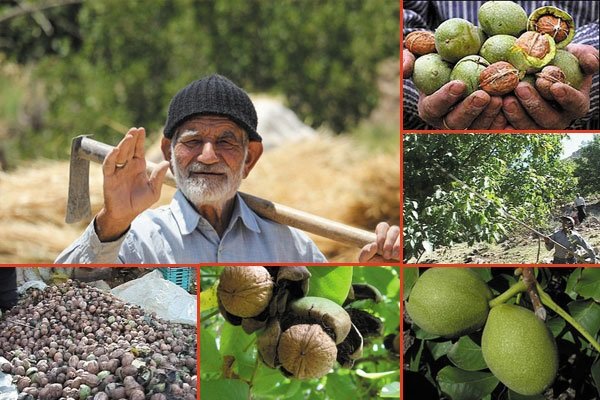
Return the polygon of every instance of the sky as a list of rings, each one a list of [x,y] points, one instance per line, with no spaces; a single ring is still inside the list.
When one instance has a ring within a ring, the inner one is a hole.
[[[569,140],[566,136],[563,140],[564,149],[561,158],[564,159],[568,157],[573,153],[579,149],[586,141],[591,141],[593,138],[593,134],[589,133],[574,133],[568,134]]]

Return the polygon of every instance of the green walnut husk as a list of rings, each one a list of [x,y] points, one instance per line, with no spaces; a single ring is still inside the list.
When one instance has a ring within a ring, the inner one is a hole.
[[[469,95],[479,88],[479,75],[483,70],[491,64],[483,57],[476,55],[471,55],[463,58],[456,63],[450,75],[450,80],[459,80],[465,83],[467,87],[467,91],[466,95]]]
[[[443,60],[439,54],[431,53],[417,58],[414,64],[414,69],[412,79],[418,89],[428,95],[433,93],[450,81],[450,77],[452,70],[452,65]]]
[[[437,51],[444,60],[453,63],[468,55],[478,54],[482,41],[478,28],[468,21],[460,18],[452,18],[439,25],[435,32],[435,44]]]
[[[502,34],[516,36],[527,29],[527,14],[521,6],[511,1],[489,1],[481,5],[478,11],[478,21],[483,30],[488,36],[492,36]]]
[[[573,18],[565,11],[553,6],[543,6],[533,11],[528,20],[528,30],[537,32],[550,34],[553,38],[555,40],[557,49],[561,49],[565,47],[573,40],[575,33],[575,24]],[[544,17],[554,17],[551,22],[548,18],[544,19]]]
[[[540,70],[552,61],[556,54],[556,46],[554,41],[550,35],[528,31],[519,37],[509,52],[508,58],[508,62],[512,64],[517,69],[525,73],[532,73]],[[539,49],[539,46],[531,46],[534,41],[538,43],[546,42],[547,46],[547,51],[542,52],[538,52],[534,49]]]
[[[557,50],[556,54],[554,58],[549,65],[553,65],[558,67],[562,70],[565,75],[568,84],[575,88],[579,90],[583,83],[585,76],[583,72],[580,67],[577,57],[571,53],[566,50]]]
[[[515,43],[516,37],[509,35],[501,34],[492,36],[484,42],[480,50],[479,54],[491,64],[500,61],[508,61],[508,53]]]

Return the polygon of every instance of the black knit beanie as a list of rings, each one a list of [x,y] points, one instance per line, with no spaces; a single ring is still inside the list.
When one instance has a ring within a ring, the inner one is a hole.
[[[262,141],[261,137],[257,132],[257,116],[255,108],[247,93],[228,79],[218,74],[214,74],[207,77],[194,81],[179,91],[170,102],[164,135],[168,139],[172,138],[178,126],[193,116],[202,115],[224,115],[247,131],[250,141]]]

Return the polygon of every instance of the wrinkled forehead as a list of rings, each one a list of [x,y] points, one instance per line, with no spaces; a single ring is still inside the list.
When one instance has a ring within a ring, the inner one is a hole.
[[[173,141],[176,141],[183,136],[195,135],[217,135],[225,133],[231,133],[243,140],[247,135],[244,129],[227,117],[218,115],[199,115],[190,118],[180,125],[175,133]]]

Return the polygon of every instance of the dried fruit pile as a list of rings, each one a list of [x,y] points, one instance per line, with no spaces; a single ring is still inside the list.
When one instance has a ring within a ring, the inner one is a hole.
[[[467,95],[480,88],[491,95],[501,96],[512,92],[521,80],[533,84],[544,98],[553,100],[549,87],[556,82],[566,83],[577,89],[581,87],[583,80],[583,73],[575,56],[563,49],[574,37],[575,27],[572,17],[564,11],[552,6],[545,6],[537,9],[528,17],[522,6],[510,1],[488,1],[481,6],[478,12],[480,28],[461,18],[450,19],[440,24],[434,33],[423,31],[412,32],[405,38],[405,47],[416,56],[412,79],[419,90],[429,96],[451,80],[462,80],[467,86]]]
[[[257,347],[260,358],[268,367],[280,369],[284,375],[300,379],[318,378],[327,374],[336,362],[349,369],[362,354],[363,338],[382,334],[382,324],[379,319],[364,311],[348,307],[351,302],[369,298],[379,302],[382,295],[371,285],[353,284],[344,307],[326,298],[307,296],[311,274],[305,267],[254,267],[225,267],[221,273],[217,292],[220,311],[226,320],[235,325],[241,325],[246,333],[258,331]]]
[[[119,399],[141,400],[196,399],[197,386],[196,365],[196,328],[170,323],[151,315],[146,315],[140,307],[125,303],[110,294],[76,281],[69,281],[57,286],[49,286],[43,291],[31,289],[24,295],[19,304],[3,316],[0,322],[0,355],[11,361],[0,366],[2,371],[12,375],[19,392],[19,399],[92,399],[96,400]]]

